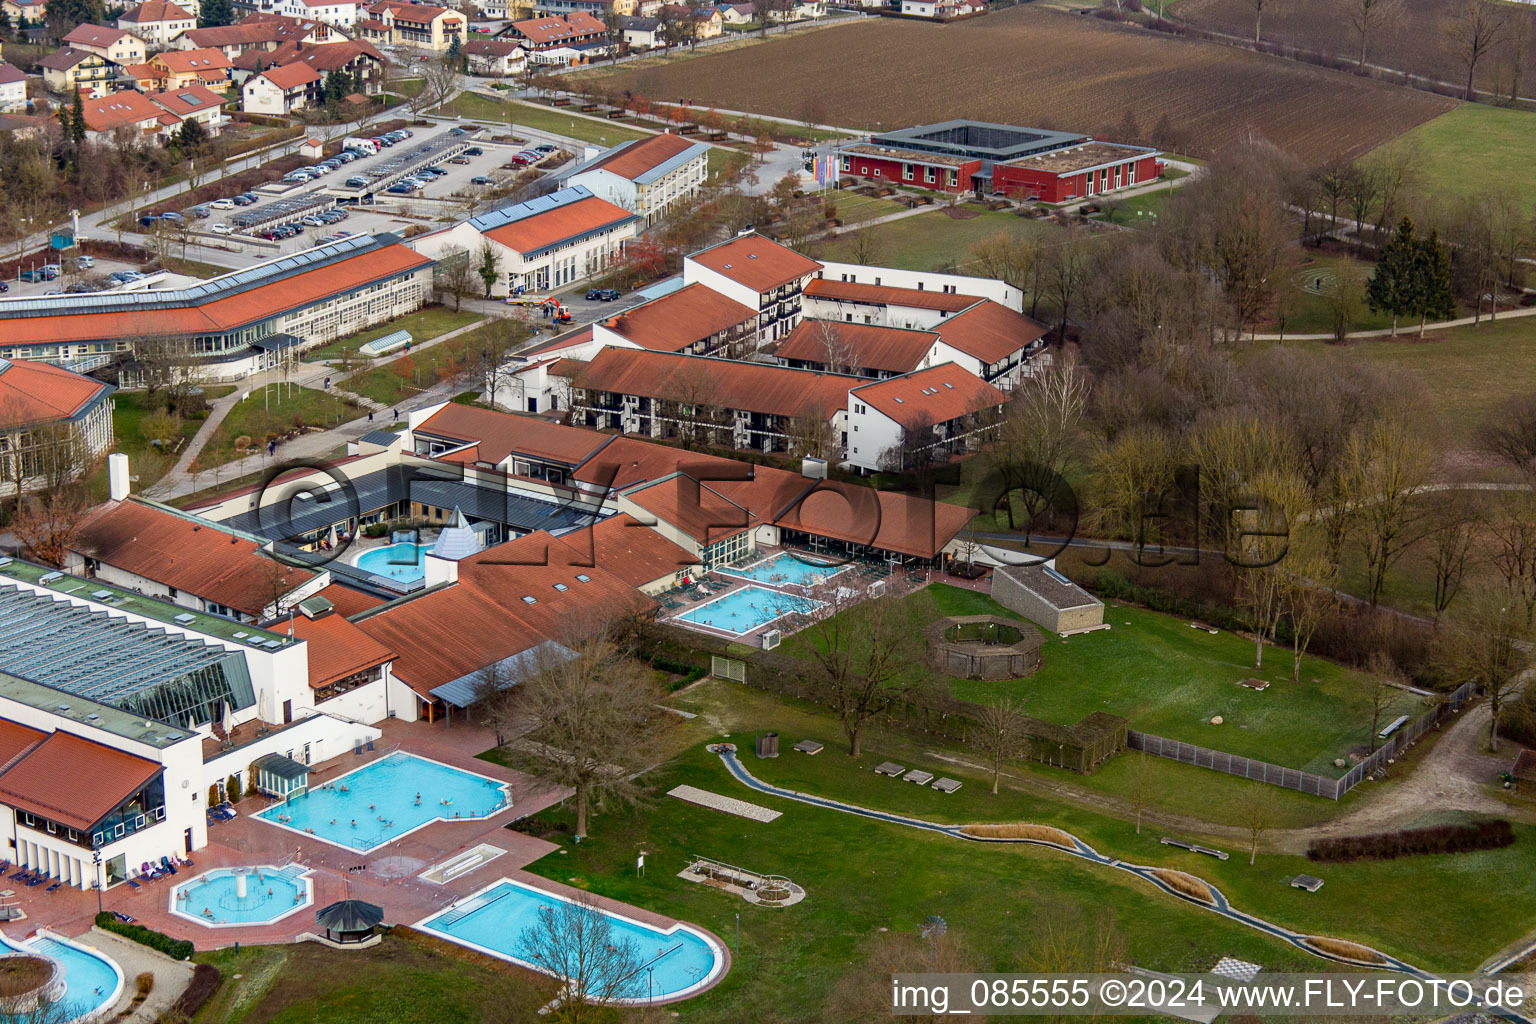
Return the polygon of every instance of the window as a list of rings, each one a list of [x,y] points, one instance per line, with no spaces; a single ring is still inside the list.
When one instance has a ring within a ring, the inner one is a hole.
[[[909,181],[914,180],[914,170],[911,164],[903,164],[903,179]]]
[[[936,170],[932,167],[927,167],[925,170],[925,182],[931,184],[935,183],[936,179]]]

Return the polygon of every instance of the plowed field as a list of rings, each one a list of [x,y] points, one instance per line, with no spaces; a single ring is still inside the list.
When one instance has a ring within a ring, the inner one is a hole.
[[[796,118],[819,96],[829,122],[853,128],[895,128],[959,117],[1092,133],[1104,138],[1150,137],[1165,114],[1175,137],[1156,139],[1167,148],[1206,157],[1250,129],[1311,163],[1361,154],[1454,106],[1453,100],[1210,43],[1162,36],[1081,16],[1029,7],[1019,7],[945,26],[892,19],[848,25],[634,71],[619,68],[592,76],[658,98],[689,97],[694,103]]]

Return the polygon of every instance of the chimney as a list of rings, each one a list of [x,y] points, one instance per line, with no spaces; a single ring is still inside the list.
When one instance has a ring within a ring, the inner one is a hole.
[[[118,452],[110,454],[108,458],[109,492],[110,499],[114,501],[122,501],[129,495],[130,485],[130,469],[129,458],[126,454]]]

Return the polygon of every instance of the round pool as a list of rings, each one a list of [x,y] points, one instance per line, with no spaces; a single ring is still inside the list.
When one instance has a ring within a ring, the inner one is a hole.
[[[313,890],[307,869],[298,864],[282,867],[267,865],[213,869],[175,885],[169,899],[169,912],[208,927],[235,926],[274,922],[313,904]]]
[[[414,582],[425,578],[424,559],[431,546],[426,544],[396,543],[366,551],[356,557],[355,563],[359,568],[374,575],[385,577],[404,583]]]

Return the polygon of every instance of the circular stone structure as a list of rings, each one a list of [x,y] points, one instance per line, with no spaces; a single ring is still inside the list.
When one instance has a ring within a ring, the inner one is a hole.
[[[930,664],[943,674],[966,679],[995,680],[1025,677],[1037,670],[1040,664],[1041,633],[1028,622],[992,615],[945,617],[932,623],[925,630]]]
[[[34,1013],[41,1006],[56,1001],[63,996],[65,988],[64,973],[57,962],[49,958],[30,953],[10,953],[0,956],[0,1017],[19,1017]]]

